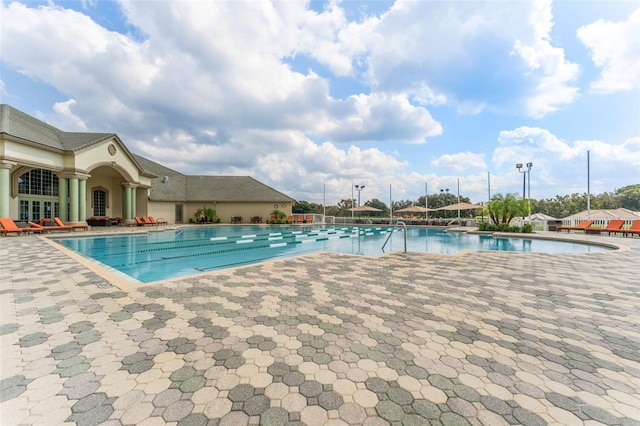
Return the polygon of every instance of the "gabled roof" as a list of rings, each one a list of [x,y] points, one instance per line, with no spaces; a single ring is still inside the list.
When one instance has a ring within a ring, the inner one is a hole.
[[[12,107],[6,104],[0,104],[0,133],[1,133],[45,146],[51,148],[66,151],[74,151],[117,135],[110,133],[93,133],[65,132]]]
[[[557,218],[551,216],[543,213],[538,212],[524,218],[525,221],[542,221],[553,220],[557,220]]]
[[[187,198],[191,201],[245,202],[292,202],[296,200],[264,184],[249,176],[187,176]]]
[[[134,158],[144,171],[155,176],[151,181],[151,190],[149,196],[151,200],[158,201],[186,201],[186,178],[183,174],[138,155],[132,154]]]
[[[294,199],[248,176],[188,176],[138,155],[133,154],[136,160],[146,172],[158,176],[152,180],[150,198],[154,201],[174,201],[205,202],[294,202]]]
[[[624,208],[618,208],[616,209],[594,209],[590,210],[590,212],[586,210],[576,214],[568,216],[562,219],[568,220],[569,219],[582,219],[586,218],[595,219],[640,219],[640,214]]]

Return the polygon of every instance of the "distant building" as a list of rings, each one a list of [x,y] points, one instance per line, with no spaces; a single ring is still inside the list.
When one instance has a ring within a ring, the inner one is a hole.
[[[185,175],[130,152],[117,134],[101,133],[66,132],[49,125],[6,104],[0,104],[0,217],[10,217],[16,220],[37,220],[56,216],[69,223],[83,222],[91,217],[121,217],[125,223],[133,223],[136,216],[152,216],[173,223],[188,223],[203,208],[215,210],[222,223],[232,222],[232,218],[242,218],[242,222],[250,222],[251,218],[268,219],[271,211],[277,208],[290,216],[294,199],[248,176],[191,176]]]

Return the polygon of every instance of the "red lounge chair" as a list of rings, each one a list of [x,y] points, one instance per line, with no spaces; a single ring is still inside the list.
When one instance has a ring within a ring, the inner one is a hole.
[[[144,224],[149,225],[154,225],[154,224],[148,217],[144,217],[145,216],[141,217],[141,218],[144,223]]]
[[[31,221],[28,222],[28,223],[32,232],[37,232],[41,233],[46,230],[45,229],[44,227]]]
[[[63,223],[59,217],[55,217],[54,220],[60,229],[65,229],[70,228],[70,230],[81,229],[88,230],[89,226],[87,224],[67,225]]]
[[[297,223],[303,223],[304,219],[303,221],[303,215],[297,215],[296,220]]]
[[[580,222],[577,226],[573,227],[569,226],[560,226],[556,228],[556,231],[559,232],[565,229],[568,233],[572,230],[580,230],[584,231],[588,228],[593,224],[593,220],[587,220]]]
[[[634,220],[631,225],[630,228],[626,229],[622,229],[618,231],[622,233],[625,238],[629,233],[630,235],[637,234],[640,236],[640,220]]]
[[[626,220],[615,219],[610,221],[605,228],[587,228],[586,231],[588,233],[600,234],[605,232],[611,235],[612,231],[614,233],[621,232],[622,227]]]
[[[42,226],[46,226],[46,224],[54,221],[50,218],[41,218],[38,223],[38,225]]]
[[[164,225],[168,224],[168,222],[164,220],[157,220],[153,218],[155,217],[149,216],[148,218],[150,222],[154,225]]]
[[[45,222],[45,227],[49,230],[65,230],[71,232],[73,229],[73,227],[69,225],[65,225],[60,219],[56,217],[51,221]]]
[[[14,221],[10,218],[0,218],[0,226],[3,226],[0,229],[0,233],[3,233],[5,237],[9,233],[16,233],[20,235],[25,232],[27,233],[31,232],[31,228],[21,228],[16,225]]]
[[[139,226],[143,226],[147,224],[145,221],[140,218],[141,217],[136,216],[135,219],[137,225]]]
[[[292,215],[288,216],[288,221],[289,223],[293,223],[294,221],[294,217],[295,216]]]
[[[307,223],[312,223],[313,221],[313,216],[311,215],[307,215],[305,218],[304,222]]]

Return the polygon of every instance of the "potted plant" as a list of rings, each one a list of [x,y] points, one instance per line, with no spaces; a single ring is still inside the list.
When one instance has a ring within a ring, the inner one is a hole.
[[[276,209],[272,210],[274,211],[271,211],[270,215],[276,219],[270,220],[269,219],[268,223],[277,224],[286,224],[287,222],[287,217],[286,213],[280,210]]]
[[[218,218],[215,210],[210,208],[203,207],[203,208],[196,211],[194,215],[194,216],[196,223],[200,217],[201,212],[204,213],[205,221],[207,223],[219,223],[220,219]]]

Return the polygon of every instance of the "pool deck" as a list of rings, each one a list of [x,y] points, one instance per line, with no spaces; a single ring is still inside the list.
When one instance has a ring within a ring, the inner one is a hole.
[[[127,288],[114,285],[88,266],[35,235],[0,238],[0,424],[159,425],[508,425],[577,424],[640,425],[640,237],[561,235],[566,238],[622,244],[623,250],[600,253],[564,254],[469,252],[454,256],[395,253],[373,257],[321,253]]]

